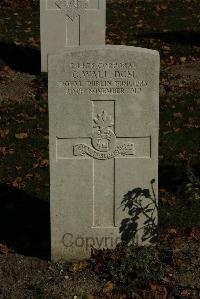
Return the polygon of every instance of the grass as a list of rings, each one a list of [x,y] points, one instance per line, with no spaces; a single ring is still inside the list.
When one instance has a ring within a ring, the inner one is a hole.
[[[39,1],[27,1],[32,5],[27,5],[23,0],[21,1],[17,0],[13,1],[11,5],[4,6],[2,5],[3,9],[1,9],[0,16],[0,23],[2,29],[0,33],[0,41],[6,43],[24,43],[31,42],[31,37],[35,40],[39,40],[40,29],[39,16]],[[3,0],[0,2],[4,2]]]
[[[184,231],[188,228],[194,227],[200,227],[200,201],[198,177],[199,173],[199,123],[200,113],[199,109],[200,89],[191,85],[177,86],[172,89],[169,83],[171,79],[165,67],[181,63],[181,59],[187,62],[196,61],[200,53],[200,29],[199,0],[177,0],[175,4],[173,0],[157,1],[143,1],[107,0],[107,43],[131,45],[150,48],[159,50],[161,57],[161,81],[166,89],[166,95],[160,97],[160,134],[159,157],[159,229],[160,233],[170,228],[175,228],[179,231]],[[44,211],[49,204],[49,176],[48,119],[47,76],[36,73],[36,80],[32,83],[36,89],[36,96],[34,102],[20,103],[10,102],[2,103],[0,110],[0,132],[3,136],[0,148],[0,183],[11,188],[22,190],[24,196],[21,205],[20,201],[21,193],[19,193],[18,210],[21,220],[16,214],[16,231],[13,232],[12,221],[6,224],[9,234],[17,236],[8,236],[8,246],[11,237],[15,240],[16,250],[21,254],[27,246],[29,255],[37,254],[42,251],[41,241],[46,241],[43,257],[46,257],[50,246],[47,240],[47,233],[49,226],[49,218],[44,215]],[[156,247],[139,248],[135,247],[119,247],[113,252],[103,252],[93,256],[94,270],[108,280],[113,281],[107,288],[114,288],[113,292],[117,294],[121,291],[128,293],[135,289],[146,289],[151,283],[153,288],[162,281],[165,264],[164,260],[168,254],[171,263],[171,252],[163,252],[164,258],[159,255]],[[3,29],[0,34],[0,46],[5,43],[14,44],[18,47],[23,44],[33,47],[39,47],[39,1],[30,1],[31,5],[23,6],[18,0],[10,7],[5,7],[0,12],[0,23]],[[37,205],[33,213],[32,203],[25,218],[27,227],[24,223],[24,211],[23,206],[28,194],[41,203],[46,203],[45,208],[41,209],[41,205]],[[31,292],[40,299],[40,287],[33,285]],[[7,203],[7,215],[13,215],[12,199],[10,205]],[[40,236],[40,231],[43,226],[48,226],[47,230]],[[19,238],[21,230],[23,239]],[[38,231],[33,227],[38,225]],[[40,217],[36,214],[40,210]],[[143,294],[145,299],[149,297]],[[37,240],[38,235],[41,240]]]
[[[34,103],[22,104],[5,105],[7,110],[3,109],[1,113],[1,130],[8,130],[9,132],[7,136],[3,140],[3,145],[6,149],[0,161],[0,172],[1,182],[5,183],[11,186],[16,187],[25,191],[36,195],[43,200],[49,200],[49,180],[48,157],[48,125],[47,102],[46,100],[41,100]],[[23,134],[27,134],[24,137]]]
[[[190,160],[190,164],[197,164],[200,162],[198,153],[199,145],[197,141],[199,136],[198,127],[198,123],[200,115],[200,111],[197,103],[200,96],[200,92],[195,94],[181,95],[183,96],[175,95],[167,96],[160,98],[160,104],[161,108],[160,115],[160,152],[161,162],[164,160],[164,164],[171,163],[175,164],[186,159]]]
[[[195,61],[199,55],[200,21],[199,12],[199,0],[177,0],[175,5],[173,1],[127,1],[123,7],[124,1],[107,1],[107,43],[132,45],[146,47],[159,50],[161,55],[161,80],[169,80],[167,72],[163,71],[163,67],[181,63],[180,57],[185,57],[185,61]],[[159,178],[160,188],[165,188],[170,198],[175,197],[174,205],[167,201],[163,201],[160,197],[159,212],[160,225],[161,230],[171,226],[176,226],[181,229],[186,226],[199,225],[200,202],[192,202],[187,201],[185,187],[188,183],[187,170],[188,163],[195,170],[195,174],[199,175],[196,171],[199,167],[199,139],[197,123],[199,119],[199,106],[200,90],[185,86],[185,92],[180,93],[179,87],[174,90],[167,90],[167,95],[160,98],[160,161]],[[47,99],[42,96],[47,90],[46,78],[37,74],[36,85],[38,91],[35,102],[28,104],[3,104],[1,111],[1,130],[9,130],[8,134],[3,140],[3,146],[7,149],[2,155],[0,166],[0,172],[1,182],[23,190],[28,193],[35,194],[42,200],[49,201],[49,180],[48,155],[48,114]],[[0,34],[0,43],[23,43],[34,46],[36,41],[37,47],[39,36],[39,1],[30,1],[33,6],[19,6],[17,0],[15,5],[1,10],[0,17],[3,30]],[[15,133],[26,133],[28,138],[20,139],[16,138]]]

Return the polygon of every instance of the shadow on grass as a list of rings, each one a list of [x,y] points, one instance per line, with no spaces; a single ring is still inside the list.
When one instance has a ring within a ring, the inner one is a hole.
[[[19,71],[28,73],[33,74],[35,75],[40,74],[41,70],[40,55],[40,51],[36,49],[26,46],[12,44],[8,43],[4,43],[0,42],[0,64],[3,64],[8,65],[13,69]]]
[[[200,212],[200,203],[199,199],[195,200],[193,196],[198,192],[194,183],[191,182],[188,175],[188,170],[192,171],[197,179],[199,178],[200,174],[200,165],[197,160],[194,164],[190,165],[189,169],[187,165],[183,163],[179,165],[170,165],[160,166],[159,169],[160,189],[164,189],[164,193],[160,192],[159,210],[158,208],[159,214],[158,223],[159,231],[160,233],[164,232],[169,228],[176,228],[182,232],[191,228],[194,226],[200,227],[200,220],[199,216]],[[190,192],[187,191],[188,183],[191,187]],[[173,195],[174,199],[171,201]]]
[[[200,45],[200,33],[196,32],[191,32],[181,31],[179,32],[158,32],[152,33],[140,34],[137,36],[148,38],[152,38],[159,39],[163,41],[173,43],[185,45],[187,44],[194,45]]]
[[[151,185],[151,191],[148,189],[143,189],[139,187],[127,192],[124,197],[121,203],[123,210],[128,212],[128,217],[124,218],[121,223],[119,231],[121,235],[122,242],[128,244],[133,241],[138,237],[140,241],[145,242],[153,243],[157,241],[157,217],[156,219],[158,205],[153,185],[156,182],[153,178],[150,183]]]
[[[0,183],[0,243],[4,243],[13,249],[19,254],[30,256],[35,256],[40,258],[49,259],[50,257],[50,219],[49,204],[31,196],[24,192],[7,186]]]

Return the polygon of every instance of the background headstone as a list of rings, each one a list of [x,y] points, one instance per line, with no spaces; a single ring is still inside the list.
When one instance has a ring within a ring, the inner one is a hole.
[[[48,53],[57,50],[70,46],[99,45],[105,45],[106,12],[106,0],[40,0],[40,20],[41,42],[41,70],[46,73],[47,69],[47,57]]]
[[[97,248],[113,248],[121,240],[129,242],[133,239],[140,244],[150,242],[154,240],[157,223],[157,212],[158,148],[159,64],[159,57],[158,52],[140,48],[120,46],[104,46],[96,48],[73,48],[56,53],[49,56],[49,111],[50,141],[50,165],[51,211],[52,255],[54,259],[65,258],[84,258],[89,256],[91,245]]]

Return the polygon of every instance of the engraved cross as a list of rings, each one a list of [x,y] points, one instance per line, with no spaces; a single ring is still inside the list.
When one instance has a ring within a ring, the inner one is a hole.
[[[92,115],[94,122],[93,131],[90,138],[86,137],[64,138],[57,138],[57,159],[92,159],[93,196],[93,220],[92,227],[107,228],[116,226],[115,215],[116,208],[115,195],[115,169],[116,159],[131,158],[135,158],[136,151],[135,153],[134,141],[138,142],[139,137],[120,137],[115,135],[115,124],[117,120],[115,118],[115,100],[108,101],[96,100],[92,102],[93,111]],[[147,143],[150,144],[148,136]],[[69,149],[70,153],[68,155],[67,153]],[[107,115],[106,111],[110,112]]]
[[[61,19],[63,15],[64,19],[63,21],[65,22],[66,32],[65,34],[66,38],[66,42],[65,46],[77,46],[82,44],[81,31],[84,31],[84,27],[87,23],[87,19],[91,19],[93,12],[101,9],[100,0],[46,0],[46,9],[49,13],[52,12],[52,21],[57,19],[57,18]],[[54,21],[54,27],[58,26],[58,24],[56,25]],[[51,25],[51,30],[54,30],[52,26]],[[62,32],[64,29],[62,27]],[[60,21],[57,22],[60,23]],[[92,20],[91,23],[92,25]]]

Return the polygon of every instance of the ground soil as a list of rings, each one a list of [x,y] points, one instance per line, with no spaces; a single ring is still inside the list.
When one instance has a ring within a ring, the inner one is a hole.
[[[79,271],[71,270],[69,266],[66,262],[56,263],[33,257],[28,257],[12,253],[0,255],[0,298],[5,299],[26,299],[30,298],[39,299],[58,299],[65,298],[69,299],[94,298],[123,298],[119,296],[112,297],[103,292],[107,282],[94,272],[89,262],[85,261],[85,268]],[[169,278],[164,280],[168,290],[168,297],[158,297],[161,298],[199,298],[200,294],[200,241],[189,240],[178,238],[177,239],[159,244],[160,247],[170,247],[172,254],[173,266],[169,270]],[[181,293],[186,295],[181,297]]]
[[[14,299],[18,298],[23,299],[34,298],[32,299],[43,298],[53,299],[70,298],[104,298],[105,294],[102,295],[102,291],[106,283],[106,281],[99,277],[92,269],[89,264],[84,270],[75,272],[70,272],[66,263],[56,263],[33,257],[28,257],[14,253],[5,253],[0,255],[0,298],[5,299]],[[175,267],[173,267],[173,273],[170,279],[171,290],[168,298],[179,298],[177,294],[186,289],[191,298],[199,298],[200,282],[200,242],[191,241],[178,239],[178,241],[166,245],[170,245],[173,251],[173,259]],[[0,86],[0,99],[3,105],[12,104],[15,102],[34,103],[36,100],[37,91],[33,83],[36,77],[27,73],[23,73],[7,70],[9,76],[4,76],[4,82]],[[186,81],[190,86],[199,81],[199,73],[200,65],[198,61],[191,63],[186,63],[169,67],[164,70],[167,75],[167,79],[160,84],[161,95],[165,95],[170,91],[176,91],[178,85],[180,93],[180,86],[184,81],[184,87]]]
[[[37,124],[37,130],[31,127],[29,132],[42,138],[37,143],[38,148],[30,155],[34,156],[34,170],[25,169],[25,165],[21,165],[18,157],[11,159],[15,149],[13,145],[17,140],[13,137],[10,148],[4,144],[0,147],[3,157],[8,157],[3,166],[6,174],[1,178],[0,182],[22,193],[10,192],[0,190],[1,202],[6,202],[4,208],[0,212],[0,229],[6,233],[1,234],[0,245],[0,299],[56,299],[67,298],[71,299],[90,298],[127,298],[120,295],[112,295],[104,289],[108,282],[94,271],[91,261],[84,261],[83,266],[72,267],[65,261],[61,263],[55,263],[50,261],[49,227],[45,228],[38,242],[37,235],[44,226],[49,224],[48,212],[49,202],[45,202],[44,206],[38,203],[38,198],[34,199],[34,206],[27,194],[37,192],[44,198],[41,192],[43,187],[49,190],[48,181],[43,180],[42,172],[47,159],[40,155],[48,152],[48,130]],[[179,96],[184,100],[185,95],[199,92],[200,77],[199,44],[199,17],[197,13],[199,1],[178,0],[174,6],[174,1],[145,1],[126,1],[126,7],[123,0],[108,0],[107,43],[143,46],[160,50],[161,56],[161,72],[160,89],[161,101],[167,98],[168,106],[163,106],[161,110],[171,106],[171,98]],[[16,112],[17,121],[8,117],[17,104],[36,107],[41,119],[47,119],[47,89],[34,82],[40,79],[39,56],[39,1],[22,0],[18,1],[0,0],[4,8],[0,12],[0,23],[4,29],[0,34],[0,101],[2,112],[6,117],[9,125],[13,120],[13,127],[20,127],[24,120],[34,120],[34,115],[26,115],[27,110]],[[191,238],[179,237],[173,230],[174,238],[159,243],[160,247],[169,248],[172,256],[169,267],[169,276],[162,282],[166,287],[168,295],[159,297],[150,297],[157,299],[168,299],[200,298],[200,235],[196,235]],[[170,194],[166,208],[174,209],[174,194]],[[183,112],[174,110],[175,118],[181,119]],[[171,173],[167,176],[165,189],[171,184]],[[35,180],[29,191],[22,189],[27,187],[31,180]],[[151,298],[146,296],[140,297],[134,292],[131,298]],[[180,158],[187,162],[188,157],[181,152]],[[43,136],[46,143],[39,148]],[[195,116],[196,110],[191,105],[190,109]],[[43,102],[38,101],[38,94],[43,98]],[[45,198],[49,199],[48,190]],[[168,210],[164,211],[165,215],[169,214]],[[161,205],[164,198],[160,197]],[[22,198],[23,193],[23,201],[17,201]],[[178,109],[179,104],[173,109]],[[29,150],[33,148],[31,143]],[[170,132],[166,131],[165,136]]]
[[[29,102],[35,100],[34,88],[31,86],[33,81],[36,77],[27,73],[13,72],[9,75],[9,79],[4,81],[2,80],[5,83],[0,85],[0,103],[5,102],[18,102],[18,103],[22,102],[24,103]]]
[[[105,281],[101,281],[93,272],[88,269],[75,273],[67,271],[65,264],[54,263],[32,257],[27,257],[15,254],[10,254],[6,255],[0,255],[0,299],[11,299],[44,298],[60,299],[69,298],[81,298],[94,292],[99,292],[105,283]]]

